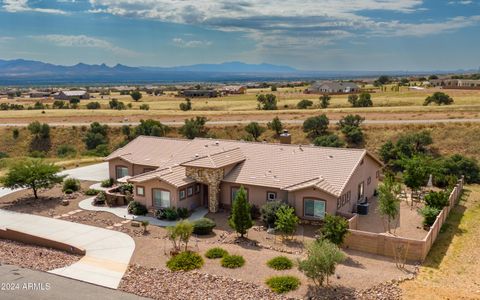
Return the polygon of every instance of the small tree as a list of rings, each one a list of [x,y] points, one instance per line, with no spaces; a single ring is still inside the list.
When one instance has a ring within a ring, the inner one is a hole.
[[[308,133],[309,136],[313,138],[317,137],[326,133],[328,129],[329,121],[328,117],[324,114],[315,117],[311,117],[305,120],[303,124],[303,131],[307,133]]]
[[[193,139],[197,137],[203,137],[207,135],[208,131],[208,129],[204,126],[207,122],[207,118],[203,117],[198,117],[197,115],[197,117],[185,120],[185,125],[183,125],[180,129],[180,133],[185,137],[189,139]]]
[[[398,215],[400,208],[400,201],[397,196],[400,192],[400,185],[395,182],[393,178],[387,177],[383,183],[378,186],[378,212],[386,219],[387,231],[391,233],[391,223]]]
[[[272,119],[272,121],[267,123],[267,127],[271,130],[273,130],[278,137],[283,130],[283,125],[277,115],[276,117]]]
[[[348,221],[344,218],[340,216],[330,215],[331,214],[326,214],[323,225],[320,230],[321,235],[322,239],[326,239],[334,244],[339,246],[343,244],[345,238],[348,233],[349,226]]]
[[[334,134],[330,134],[328,135],[323,135],[316,138],[313,142],[314,146],[327,147],[333,147],[337,148],[344,147],[345,143],[340,139],[338,135]]]
[[[86,134],[85,138],[83,139],[85,143],[88,150],[96,149],[98,145],[103,145],[108,143],[108,126],[106,125],[101,125],[101,124],[97,122],[92,122],[94,123],[91,123],[90,127]]]
[[[9,169],[5,177],[1,178],[1,181],[5,187],[12,188],[28,188],[32,189],[35,199],[38,199],[38,190],[52,188],[55,184],[62,183],[64,176],[57,175],[61,168],[51,163],[47,163],[41,160],[33,159],[28,160],[22,161],[15,164]]]
[[[286,205],[282,205],[276,212],[276,216],[277,220],[275,222],[275,226],[276,230],[280,232],[285,239],[288,236],[292,236],[296,231],[299,219],[295,214],[294,208]]]
[[[277,200],[275,201],[270,201],[266,203],[261,207],[260,211],[261,215],[261,219],[264,223],[266,227],[270,228],[274,227],[277,219],[277,215],[276,214],[279,208],[285,205],[282,201]]]
[[[146,136],[157,136],[162,137],[166,135],[170,130],[171,129],[167,126],[158,121],[151,119],[144,120],[142,119],[137,127],[135,127],[133,131],[135,136],[145,135]]]
[[[426,106],[432,103],[434,103],[438,105],[449,105],[453,103],[455,101],[450,96],[442,92],[435,92],[433,95],[426,98],[424,104]]]
[[[277,110],[277,101],[276,96],[272,94],[268,94],[264,95],[265,94],[261,94],[257,96],[258,108],[258,109],[263,110]]]
[[[373,103],[371,99],[371,95],[368,93],[364,92],[359,95],[361,96],[353,95],[349,95],[348,100],[352,105],[354,107],[369,107],[373,106]]]
[[[229,226],[233,229],[243,237],[247,232],[247,230],[251,228],[253,224],[250,211],[251,211],[250,205],[247,200],[247,195],[245,190],[242,185],[237,192],[235,196],[230,217],[229,218]]]
[[[322,286],[325,280],[328,286],[328,278],[335,273],[335,271],[337,264],[345,260],[345,255],[336,245],[327,240],[320,240],[309,244],[306,246],[307,254],[307,259],[298,261],[299,270],[307,277],[313,280],[314,283],[318,286]]]
[[[186,98],[184,103],[180,103],[179,106],[179,108],[183,111],[188,111],[192,109],[191,99],[190,98]]]
[[[173,247],[176,252],[180,251],[183,242],[184,247],[184,251],[188,251],[188,243],[191,236],[193,232],[193,224],[187,220],[183,220],[178,222],[175,226],[171,226],[167,228],[168,232],[167,233],[168,238],[172,241]]]
[[[260,123],[255,122],[251,122],[245,127],[245,131],[253,137],[256,142],[261,135],[266,129],[263,127],[258,124]]]
[[[327,109],[330,104],[331,97],[329,95],[325,94],[323,95],[319,98],[320,100],[320,107],[323,109]]]
[[[312,106],[313,104],[312,100],[304,99],[300,101],[297,104],[297,108],[300,109],[306,109]]]
[[[134,92],[133,90],[130,94],[131,98],[135,101],[139,101],[142,97],[142,93],[140,91],[136,90]]]

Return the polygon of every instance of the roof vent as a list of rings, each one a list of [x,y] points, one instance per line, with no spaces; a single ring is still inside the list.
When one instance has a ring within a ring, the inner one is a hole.
[[[331,159],[333,159],[333,155],[331,155],[327,156]]]
[[[197,153],[196,152],[195,157],[199,157],[199,154]]]
[[[215,141],[215,145],[217,145],[217,146],[221,143],[219,141]]]

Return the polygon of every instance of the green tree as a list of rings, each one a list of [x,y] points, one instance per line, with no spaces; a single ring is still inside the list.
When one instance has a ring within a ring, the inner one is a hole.
[[[307,254],[307,258],[298,262],[299,269],[304,275],[312,280],[318,286],[322,286],[325,280],[328,286],[328,280],[329,276],[334,275],[335,271],[337,265],[345,260],[345,254],[334,244],[327,240],[321,240],[310,243],[306,246]]]
[[[87,109],[100,109],[101,107],[100,103],[95,101],[96,102],[90,102],[86,105]]]
[[[371,99],[371,95],[369,94],[370,93],[362,92],[359,97],[357,103],[357,107],[372,107],[373,105],[373,103]]]
[[[329,95],[325,94],[320,97],[320,107],[323,109],[327,109],[330,104],[331,97]]]
[[[323,224],[320,230],[321,235],[322,239],[328,240],[334,244],[339,246],[343,244],[345,238],[348,233],[349,225],[348,221],[344,218],[340,216],[331,215],[326,213]]]
[[[300,109],[306,109],[312,106],[313,104],[312,100],[304,99],[300,101],[297,104],[297,108]]]
[[[426,185],[429,175],[433,173],[434,170],[432,169],[433,165],[431,158],[424,156],[420,155],[416,155],[411,158],[406,158],[402,159],[401,163],[403,168],[403,183],[413,191],[418,191],[421,187]]]
[[[101,125],[101,124],[97,122],[92,122],[94,123],[91,123],[90,127],[86,134],[85,138],[83,139],[85,143],[88,150],[92,150],[97,148],[97,146],[101,145],[108,144],[108,126],[106,125]]]
[[[256,122],[251,122],[245,127],[245,131],[253,137],[256,142],[261,135],[261,134],[267,130],[264,127],[260,126],[260,124]]]
[[[356,115],[351,114],[344,116],[340,121],[339,119],[338,126],[340,130],[341,128],[341,130],[346,127],[360,127],[360,126],[365,119],[359,115]]]
[[[323,115],[312,117],[311,117],[305,120],[303,124],[303,131],[307,133],[310,137],[315,138],[326,133],[328,129],[329,121],[328,117],[324,114],[321,114]]]
[[[139,101],[142,97],[142,93],[140,91],[136,90],[134,92],[133,90],[130,94],[131,98],[135,101]]]
[[[374,85],[377,86],[384,85],[390,83],[392,80],[389,76],[385,75],[381,75],[376,81],[375,79]]]
[[[386,228],[389,233],[391,230],[391,222],[398,216],[400,208],[400,200],[398,199],[398,195],[400,192],[400,185],[393,180],[395,179],[387,177],[383,183],[378,186],[378,205],[377,209],[379,213],[383,216],[386,221]]]
[[[50,150],[51,146],[50,131],[50,126],[46,123],[41,124],[40,122],[36,121],[30,123],[27,128],[32,135],[32,139],[30,143],[30,151],[46,151]]]
[[[167,126],[158,121],[152,119],[142,120],[144,119],[140,120],[140,124],[135,127],[133,131],[135,136],[141,136],[139,135],[148,136],[155,136],[164,137],[170,130],[171,129]]]
[[[463,156],[459,154],[455,154],[451,156],[442,160],[441,161],[441,168],[444,170],[445,174],[453,175],[457,178],[460,178],[463,174],[465,177],[465,181],[470,184],[480,183],[480,168],[477,160]]]
[[[184,103],[180,103],[179,106],[179,108],[183,111],[188,111],[192,109],[191,99],[190,98],[186,98]]]
[[[264,95],[265,94],[261,94],[257,96],[258,108],[258,109],[263,110],[277,110],[277,100],[276,96],[272,94],[268,94]]]
[[[448,95],[442,92],[436,92],[431,96],[429,96],[425,99],[424,104],[426,106],[432,103],[439,105],[448,105],[453,104],[454,100]]]
[[[237,192],[235,196],[232,208],[231,214],[228,220],[229,226],[233,229],[243,237],[247,232],[253,225],[253,223],[250,212],[251,208],[249,202],[248,204],[247,195],[245,190],[242,185]]]
[[[207,117],[201,117],[197,116],[197,117],[185,120],[185,124],[180,128],[180,133],[185,137],[189,139],[193,139],[196,137],[203,137],[207,135],[208,131],[208,130],[205,125],[207,121]]]
[[[175,226],[171,226],[167,228],[167,237],[171,240],[175,251],[180,251],[183,242],[184,251],[188,251],[188,243],[191,236],[193,232],[193,224],[187,220],[183,220],[178,222],[177,222]]]
[[[273,118],[272,121],[267,123],[267,127],[271,130],[273,130],[277,136],[279,136],[283,130],[283,125],[278,116],[277,116]]]
[[[295,214],[294,208],[286,205],[282,205],[284,206],[279,207],[276,213],[275,229],[282,234],[283,237],[292,236],[296,231],[299,219]]]
[[[60,167],[56,166],[52,163],[47,163],[41,160],[35,159],[28,159],[17,163],[10,167],[5,177],[1,178],[1,181],[6,188],[27,188],[32,189],[35,198],[38,199],[38,195],[37,192],[41,189],[47,189],[53,187],[54,185],[62,182],[64,177],[56,174],[60,171]]]
[[[318,137],[314,139],[313,143],[315,146],[326,147],[331,147],[340,148],[345,146],[345,143],[335,134],[331,134],[327,135],[323,135]]]
[[[109,100],[109,105],[111,109],[124,110],[126,109],[125,103],[118,101],[119,100],[114,98],[110,102]]]

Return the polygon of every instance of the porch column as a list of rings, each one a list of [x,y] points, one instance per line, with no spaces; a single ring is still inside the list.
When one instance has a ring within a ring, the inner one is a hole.
[[[219,193],[220,191],[219,184],[214,183],[210,183],[208,186],[208,190],[209,196],[208,194],[209,204],[209,211],[213,213],[214,213],[218,212],[219,206]]]

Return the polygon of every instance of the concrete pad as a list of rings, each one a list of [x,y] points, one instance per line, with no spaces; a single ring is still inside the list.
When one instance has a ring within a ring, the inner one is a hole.
[[[102,163],[96,164],[63,171],[58,174],[62,175],[66,175],[68,177],[77,179],[81,180],[94,181],[101,181],[109,178],[108,162],[104,162]]]
[[[69,266],[49,271],[52,273],[71,278],[115,289],[117,288],[128,266],[131,257],[135,248],[135,243],[131,237],[123,233],[92,226],[45,217],[14,212],[2,210],[0,210],[0,227],[8,228],[29,234],[53,240],[86,250],[86,255],[77,262]]]

